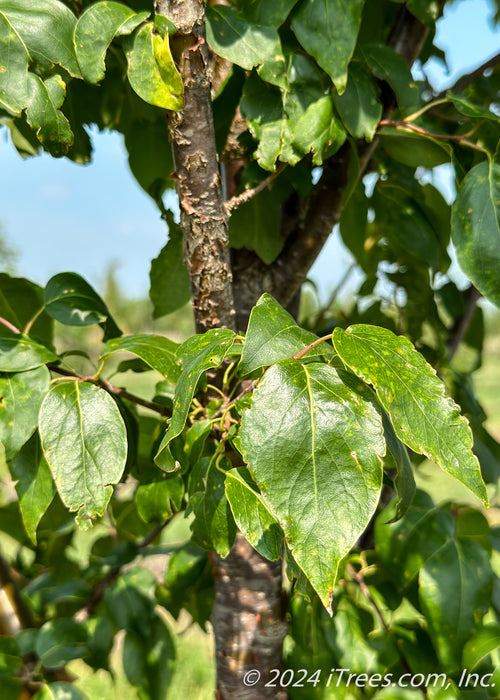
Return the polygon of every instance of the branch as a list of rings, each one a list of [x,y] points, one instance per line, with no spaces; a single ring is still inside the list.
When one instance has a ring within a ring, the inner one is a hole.
[[[167,407],[148,401],[137,396],[120,387],[115,386],[105,379],[96,379],[92,376],[80,377],[73,373],[58,366],[48,365],[49,370],[60,375],[79,382],[84,381],[94,384],[104,389],[109,393],[113,395],[118,396],[131,402],[149,409],[165,417],[171,417],[171,410]]]
[[[308,199],[283,217],[282,230],[290,233],[285,237],[285,246],[276,260],[268,267],[256,257],[239,269],[235,268],[234,296],[244,305],[238,317],[238,327],[244,327],[250,310],[262,292],[266,291],[274,295],[285,308],[300,289],[310,268],[318,256],[335,225],[339,222],[343,205],[343,193],[349,181],[349,163],[352,157],[351,149],[356,148],[359,165],[358,180],[365,174],[377,145],[376,138],[371,143],[361,142],[352,147],[347,142],[323,167],[323,173]],[[387,42],[410,66],[417,58],[428,35],[428,28],[402,5]],[[383,119],[388,119],[396,104],[393,93],[387,91],[383,97]]]
[[[285,162],[277,168],[275,172],[271,174],[256,186],[252,189],[248,189],[239,195],[233,197],[225,203],[225,209],[229,215],[232,211],[248,201],[255,196],[268,187],[275,178],[288,166]]]
[[[459,346],[466,334],[474,315],[478,301],[482,295],[472,284],[463,293],[465,304],[465,310],[461,317],[457,319],[450,332],[450,337],[448,345],[449,357],[450,362],[457,351]]]
[[[205,3],[198,0],[158,0],[159,12],[173,21],[178,30],[171,38],[171,49],[184,83],[184,108],[180,111],[167,111],[167,119],[174,156],[176,175],[176,186],[181,212],[181,227],[183,235],[185,262],[189,272],[197,332],[203,332],[214,327],[235,328],[235,311],[233,297],[226,210],[224,206],[218,165],[212,109],[208,48],[205,39]]]

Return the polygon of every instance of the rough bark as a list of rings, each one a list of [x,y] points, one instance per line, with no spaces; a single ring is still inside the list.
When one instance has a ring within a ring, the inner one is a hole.
[[[202,332],[214,327],[235,328],[235,317],[226,212],[224,207],[214,135],[208,53],[205,41],[203,0],[160,0],[157,6],[158,11],[172,20],[179,30],[172,39],[172,51],[184,82],[184,107],[182,111],[169,113],[167,118],[174,155],[177,191],[179,198],[184,245],[185,262],[190,275],[193,305],[197,330]],[[268,671],[281,665],[282,645],[286,630],[281,602],[281,565],[263,558],[238,534],[235,545],[226,559],[213,556],[216,592],[216,597],[212,619],[216,641],[217,693],[219,700],[274,697],[264,693],[259,683],[259,690],[244,687],[243,674],[250,668],[257,669],[263,677],[268,677]]]
[[[343,193],[349,182],[349,162],[352,156],[351,145],[347,142],[330,161],[324,165],[322,176],[307,199],[283,214],[282,233],[285,243],[284,249],[271,265],[266,265],[256,257],[237,253],[233,262],[234,278],[233,286],[235,298],[243,299],[250,309],[263,291],[270,292],[282,305],[287,306],[300,289],[310,268],[321,251],[334,227],[340,220],[343,203]],[[389,35],[387,43],[411,65],[419,55],[429,30],[403,6]],[[355,146],[359,163],[358,180],[365,174],[377,145],[377,138],[370,143],[360,142]],[[393,93],[387,89],[381,94],[384,105],[383,118],[387,118],[395,106]],[[247,308],[237,311],[237,325],[241,327]]]

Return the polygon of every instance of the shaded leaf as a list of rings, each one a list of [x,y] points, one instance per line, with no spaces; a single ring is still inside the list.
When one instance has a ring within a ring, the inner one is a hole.
[[[106,590],[104,597],[112,621],[118,628],[132,631],[143,638],[147,638],[151,632],[155,615],[153,593],[156,582],[156,576],[152,571],[143,567],[136,566],[122,574],[114,584]]]
[[[334,95],[333,100],[345,126],[355,138],[366,138],[368,142],[372,140],[382,115],[382,105],[378,100],[376,88],[372,80],[359,63],[353,61],[349,67],[349,76],[345,90],[341,95]]]
[[[330,96],[324,96],[309,106],[304,113],[293,126],[293,143],[305,154],[313,152],[313,165],[321,165],[324,159],[334,154],[344,142],[346,137],[345,131],[333,112],[332,102]]]
[[[295,359],[280,362],[269,369],[254,393],[251,408],[244,412],[241,433],[241,442],[244,458],[270,512],[278,519],[294,558],[309,579],[327,609],[331,612],[333,589],[340,560],[347,554],[367,525],[377,505],[382,482],[382,469],[380,457],[385,451],[381,419],[372,404],[342,381],[348,376],[328,366],[317,363],[303,365]]]
[[[105,74],[105,58],[108,47],[115,36],[120,36],[131,33],[139,24],[149,16],[149,12],[142,12],[138,14],[122,3],[104,0],[88,7],[79,18],[75,27],[74,40],[76,55],[82,74],[85,80],[91,83],[96,83],[103,79]]]
[[[492,302],[500,307],[500,286],[498,273],[500,262],[500,165],[489,161],[478,164],[469,171],[462,182],[452,208],[452,236],[456,249],[459,263],[463,271],[474,283],[477,288]]]
[[[109,340],[104,347],[99,360],[107,360],[114,352],[124,351],[129,352],[140,358],[152,368],[174,383],[176,382],[180,374],[180,368],[176,361],[176,355],[179,345],[165,337],[156,335],[142,334],[138,335],[128,336],[122,338]]]
[[[77,522],[83,528],[90,527],[95,517],[102,516],[112,494],[112,484],[116,484],[122,476],[127,454],[127,443],[125,425],[115,402],[104,390],[85,382],[70,381],[55,385],[50,389],[40,409],[39,428],[43,449],[61,499],[70,511],[77,511]]]
[[[126,51],[128,63],[128,79],[134,91],[144,100],[150,104],[166,109],[175,110],[183,109],[183,100],[182,96],[184,91],[182,79],[175,65],[170,52],[168,32],[163,36],[153,32],[154,28],[153,23],[148,23],[136,31],[132,40],[128,41],[126,45]]]
[[[84,626],[71,619],[56,619],[45,623],[40,629],[37,636],[35,649],[44,667],[48,669],[57,669],[74,659],[83,657],[87,651],[87,634]]]
[[[408,454],[406,446],[398,439],[391,424],[386,412],[384,410],[382,416],[383,420],[384,432],[387,448],[387,457],[392,456],[397,473],[394,482],[398,496],[397,509],[395,519],[401,518],[408,510],[411,505],[416,492],[416,485],[412,467]],[[388,461],[391,467],[391,461],[386,459],[386,465]]]
[[[4,326],[0,326],[0,372],[18,372],[36,368],[47,363],[57,361],[59,358],[49,349],[23,334],[15,334],[7,330]]]
[[[49,386],[50,377],[49,372],[45,366],[24,372],[0,375],[0,440],[4,446],[7,460],[11,460],[33,433],[38,423],[38,412]]]
[[[344,91],[347,81],[347,67],[353,53],[360,24],[363,5],[363,0],[351,0],[348,4],[342,0],[309,0],[309,2],[302,3],[294,14],[292,20],[292,25],[295,35],[306,51],[316,59],[318,63],[330,76],[340,94]]]
[[[378,44],[372,43],[363,45],[362,50],[363,54],[368,65],[376,77],[387,82],[394,91],[399,106],[402,110],[418,105],[419,97],[419,93],[418,88],[411,74],[410,69],[405,60],[390,47],[384,44]]]
[[[186,340],[179,348],[177,354],[177,359],[181,361],[181,374],[176,386],[172,419],[161,443],[155,458],[156,464],[167,471],[172,471],[176,469],[176,462],[170,451],[169,445],[172,439],[178,436],[182,431],[185,425],[190,405],[199,379],[206,370],[217,367],[221,364],[234,341],[235,335],[233,331],[226,329],[213,329],[201,335],[196,335]]]
[[[138,515],[146,522],[158,522],[162,523],[180,509],[184,492],[184,482],[178,473],[166,475],[162,479],[149,484],[141,484],[137,490],[135,499]]]
[[[229,234],[231,247],[237,249],[246,248],[250,250],[254,250],[264,263],[269,264],[273,262],[282,250],[284,242],[280,234],[281,211],[280,202],[275,193],[271,189],[267,189],[254,196],[247,202],[235,209],[231,214],[229,222]]]
[[[419,597],[423,612],[426,618],[429,632],[438,656],[445,669],[450,670],[457,670],[461,667],[463,647],[480,624],[482,617],[489,608],[492,588],[493,576],[488,554],[482,546],[473,541],[461,540],[449,541],[426,562],[419,574]]]
[[[458,112],[472,118],[487,119],[492,120],[496,122],[500,122],[500,117],[496,114],[488,109],[472,102],[461,96],[457,96],[450,92],[447,94],[447,98],[453,103]]]
[[[57,681],[41,688],[34,697],[34,700],[87,700],[87,696],[78,688],[72,683],[61,681]]]
[[[191,297],[189,274],[187,269],[183,264],[183,248],[182,235],[179,225],[174,222],[173,215],[169,210],[168,214],[169,240],[157,257],[152,260],[150,272],[150,286],[149,295],[153,305],[153,317],[158,318],[173,312],[186,304]]]
[[[260,298],[251,312],[248,328],[239,367],[239,374],[245,375],[259,368],[269,366],[283,359],[290,358],[318,339],[316,335],[298,326],[292,316],[269,294],[265,293]],[[304,356],[309,360],[332,356],[332,347],[326,343],[322,343]]]
[[[165,621],[157,615],[152,624],[150,635],[145,639],[130,630],[126,634],[123,647],[123,668],[130,683],[139,689],[139,700],[164,700],[173,677],[175,657],[175,645],[170,631]]]
[[[387,329],[362,324],[353,326],[344,331],[337,327],[334,331],[333,340],[334,346],[343,361],[360,377],[373,385],[381,403],[389,415],[397,437],[415,452],[423,454],[465,485],[479,498],[487,504],[487,496],[477,459],[471,450],[473,441],[472,435],[467,419],[460,415],[459,408],[452,399],[444,396],[444,386],[437,376],[435,371],[405,337],[395,335]]]
[[[266,0],[245,0],[238,8],[243,16],[250,21],[258,25],[265,25],[277,28],[285,21],[294,5],[297,4],[297,0],[273,0],[273,3]]]
[[[56,275],[50,279],[44,290],[44,300],[47,313],[53,318],[61,323],[68,325],[83,326],[99,323],[104,331],[104,339],[112,338],[121,334],[103,300],[81,276],[72,272],[65,272]]]
[[[452,155],[452,148],[449,143],[414,133],[409,133],[405,131],[396,130],[388,127],[382,127],[378,132],[380,143],[386,152],[393,158],[399,162],[412,167],[417,167],[432,168],[444,163],[450,162]]]
[[[174,168],[172,151],[168,136],[168,131],[166,122],[163,118],[154,122],[144,121],[138,121],[125,131],[125,143],[129,156],[129,165],[133,175],[142,188],[157,202],[167,187],[173,186],[172,176]]]
[[[58,64],[74,77],[81,77],[79,67],[76,59],[73,38],[76,21],[76,17],[67,6],[57,0],[0,0],[0,12],[6,16],[19,34],[27,48],[31,57],[44,72],[50,70],[54,64]]]
[[[12,277],[4,273],[0,273],[0,315],[21,330],[37,315],[36,319],[31,328],[30,335],[50,345],[52,339],[52,321],[45,311],[39,313],[44,304],[43,299],[43,289],[27,279]]]
[[[261,496],[252,483],[246,470],[240,469],[231,469],[226,473],[225,491],[237,526],[252,546],[263,556],[271,560],[277,560],[283,556],[283,533],[276,518],[270,513]]]
[[[258,66],[258,72],[263,80],[282,87],[286,86],[285,61],[278,32],[273,27],[254,24],[240,17],[236,9],[222,5],[207,6],[206,12],[207,26],[207,40],[211,49],[219,55],[247,70]]]
[[[38,435],[34,435],[22,448],[20,452],[15,456],[11,463],[10,468],[13,479],[17,480],[16,487],[22,518],[28,535],[31,541],[36,545],[36,530],[39,522],[52,501],[56,491],[54,482],[49,468],[42,451]]]

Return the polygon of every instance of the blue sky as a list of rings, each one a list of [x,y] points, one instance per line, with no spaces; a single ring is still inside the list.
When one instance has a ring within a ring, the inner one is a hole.
[[[94,135],[94,159],[90,166],[78,166],[64,159],[57,160],[45,155],[23,161],[9,142],[6,129],[0,129],[0,217],[8,242],[18,253],[17,272],[43,285],[54,273],[70,270],[80,273],[100,289],[107,267],[117,262],[119,282],[127,296],[147,295],[150,260],[157,255],[166,240],[167,232],[156,207],[136,183],[129,171],[121,136],[110,133]],[[425,71],[437,89],[441,89],[453,83],[458,76],[475,68],[500,50],[500,28],[492,26],[493,6],[489,0],[456,0],[440,22],[435,43],[446,52],[449,71],[439,63],[425,66]],[[310,273],[324,293],[336,286],[350,257],[334,234]]]

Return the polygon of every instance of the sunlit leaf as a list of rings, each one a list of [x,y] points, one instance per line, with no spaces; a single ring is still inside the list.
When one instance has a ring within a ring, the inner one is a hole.
[[[24,334],[15,334],[7,330],[4,326],[0,326],[0,372],[18,372],[36,368],[47,363],[57,361],[58,357],[49,349]]]
[[[109,340],[104,347],[100,359],[105,360],[109,358],[114,352],[125,351],[134,354],[148,364],[151,368],[156,370],[166,378],[175,383],[181,371],[179,366],[176,361],[176,353],[178,348],[178,344],[162,336],[142,334],[140,335],[127,336],[122,338]]]

